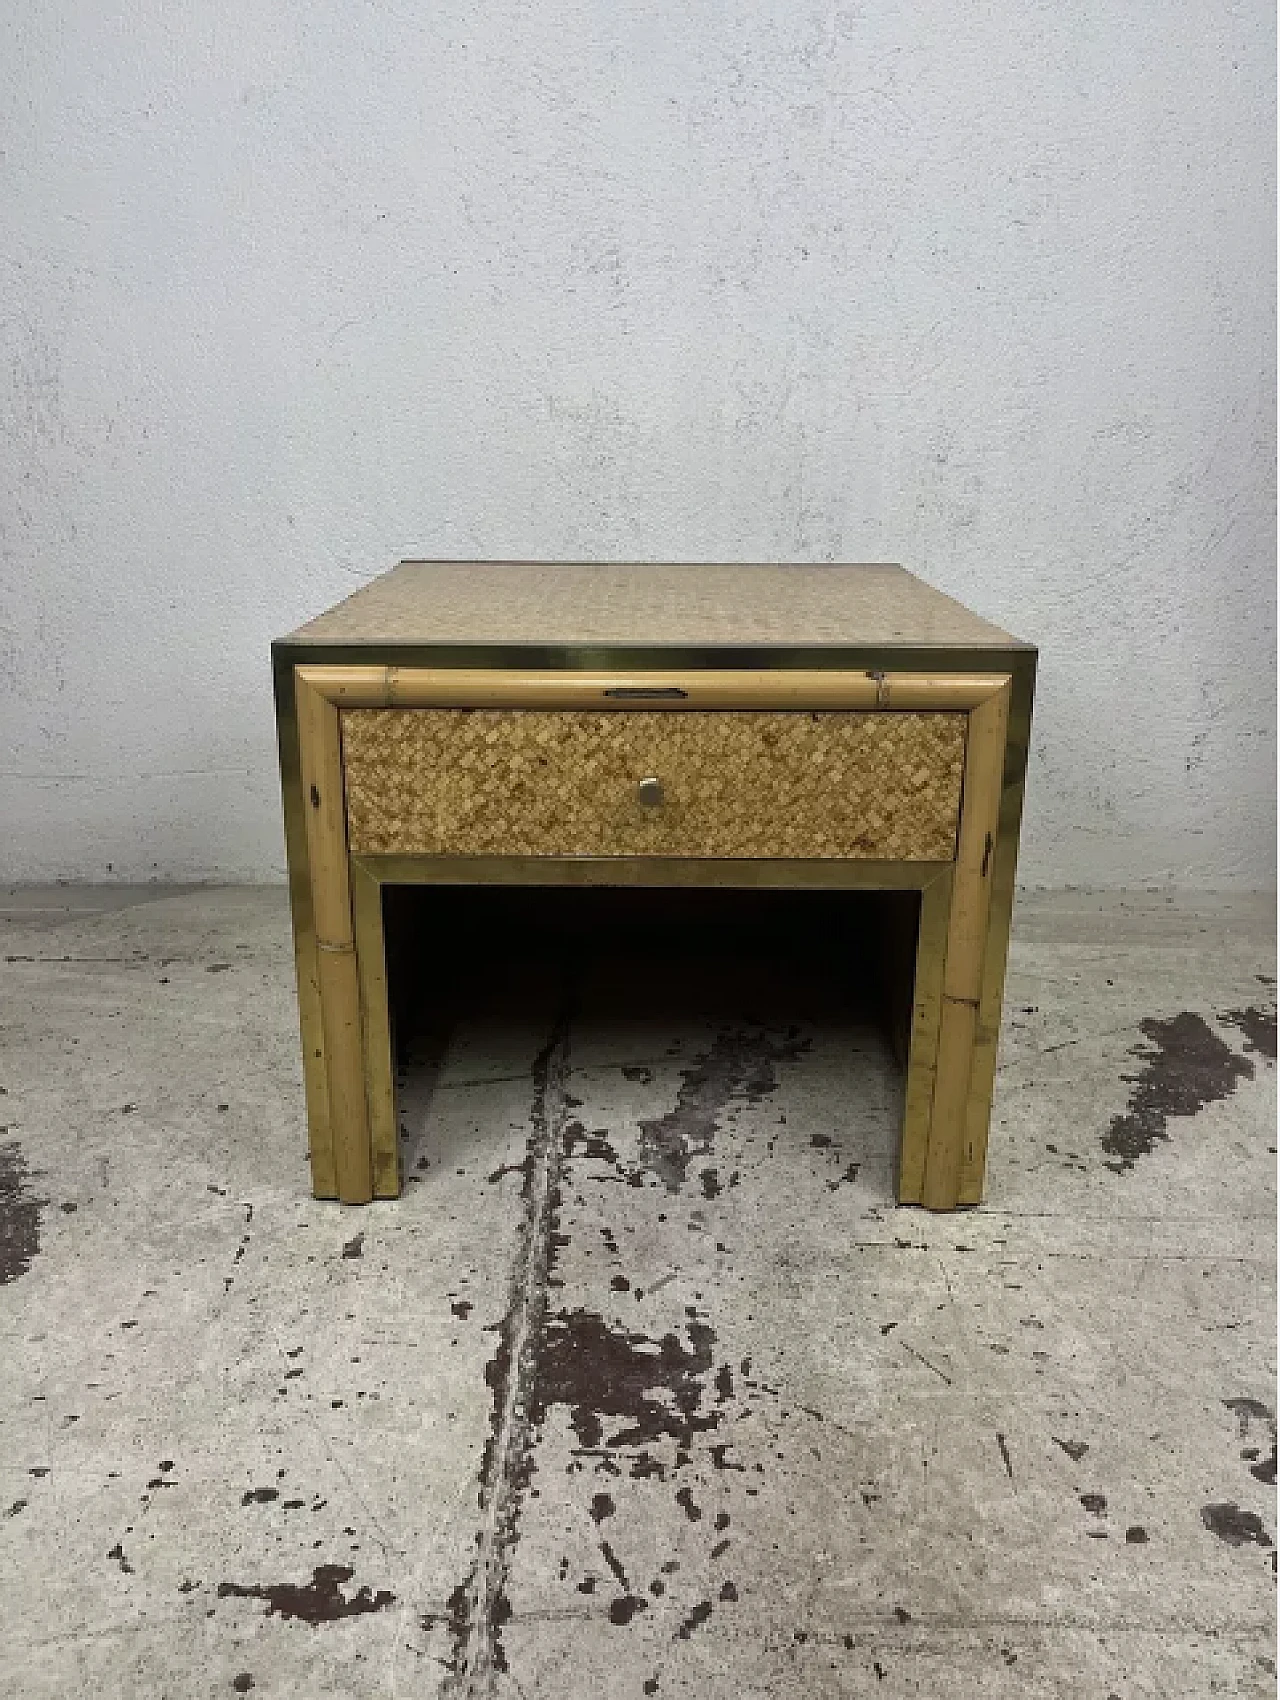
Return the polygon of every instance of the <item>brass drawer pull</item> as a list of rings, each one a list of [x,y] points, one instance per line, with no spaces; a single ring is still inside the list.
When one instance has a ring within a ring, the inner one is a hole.
[[[660,807],[664,800],[664,793],[662,783],[657,777],[647,776],[640,780],[637,789],[638,800],[643,807],[653,809]]]
[[[617,686],[605,688],[603,694],[606,698],[626,700],[680,700],[687,699],[689,692],[683,688],[672,686],[645,686],[629,687]]]

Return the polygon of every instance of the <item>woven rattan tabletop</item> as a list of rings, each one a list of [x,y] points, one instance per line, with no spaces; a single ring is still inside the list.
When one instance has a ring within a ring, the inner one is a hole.
[[[897,565],[659,564],[405,561],[290,635],[287,643],[326,645],[458,644],[638,645],[839,645],[1001,649],[1025,649],[1026,645]]]

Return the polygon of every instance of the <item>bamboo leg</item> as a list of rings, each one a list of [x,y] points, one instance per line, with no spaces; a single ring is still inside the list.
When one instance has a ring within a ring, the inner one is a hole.
[[[338,1196],[347,1203],[365,1203],[373,1197],[371,1153],[363,1067],[363,1042],[348,866],[339,715],[336,706],[299,677],[297,699],[303,794],[311,881],[328,1105]]]
[[[1030,676],[1015,679],[1011,701],[1004,779],[990,905],[988,937],[970,1083],[960,1201],[966,1205],[980,1202],[984,1192],[987,1145],[1001,1022],[1004,985],[1015,892],[1016,868],[1030,734],[1032,691]]]
[[[363,1029],[363,1054],[370,1134],[374,1195],[379,1198],[398,1197],[401,1190],[381,885],[376,876],[356,858],[350,864],[356,951]]]
[[[984,1189],[987,1146],[1003,1003],[1003,992],[1013,908],[1015,867],[1018,837],[1016,820],[1011,833],[1006,824],[1002,807],[1000,838],[997,848],[981,999],[977,1014],[973,1061],[969,1086],[960,1203],[980,1203]]]
[[[337,1186],[330,1138],[315,938],[306,837],[305,811],[301,783],[293,669],[277,669],[275,680],[285,836],[287,849],[303,1073],[308,1123],[308,1144],[313,1194],[318,1197],[336,1197]]]
[[[319,955],[313,934],[300,928],[295,952],[299,1007],[299,1021],[303,1052],[303,1071],[308,1120],[308,1137],[313,1195],[318,1198],[337,1198],[338,1191],[328,1098],[328,1084],[324,1058],[322,999],[320,987]]]
[[[904,1204],[918,1204],[921,1199],[933,1101],[946,943],[953,879],[950,867],[921,891],[918,935],[916,947],[911,1027],[899,1162],[898,1201]]]
[[[1008,683],[969,713],[962,804],[946,951],[934,1097],[921,1201],[930,1210],[951,1210],[960,1200],[968,1101],[978,1009],[983,989],[983,971],[1007,732],[1010,688]]]

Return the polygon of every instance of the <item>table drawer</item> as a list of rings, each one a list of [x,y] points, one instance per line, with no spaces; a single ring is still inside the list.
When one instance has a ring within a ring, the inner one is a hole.
[[[626,856],[911,860],[950,860],[955,854],[967,714],[946,712],[361,709],[344,709],[341,719],[350,849],[359,854]],[[640,780],[657,779],[662,800],[642,802]]]

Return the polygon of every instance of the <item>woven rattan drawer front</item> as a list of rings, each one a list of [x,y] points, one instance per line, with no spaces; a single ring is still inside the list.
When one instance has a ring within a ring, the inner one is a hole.
[[[544,855],[947,860],[954,856],[967,716],[959,713],[576,711],[449,709],[352,709],[342,715],[350,849],[361,854]],[[645,776],[661,781],[662,803],[644,807],[637,788]]]

